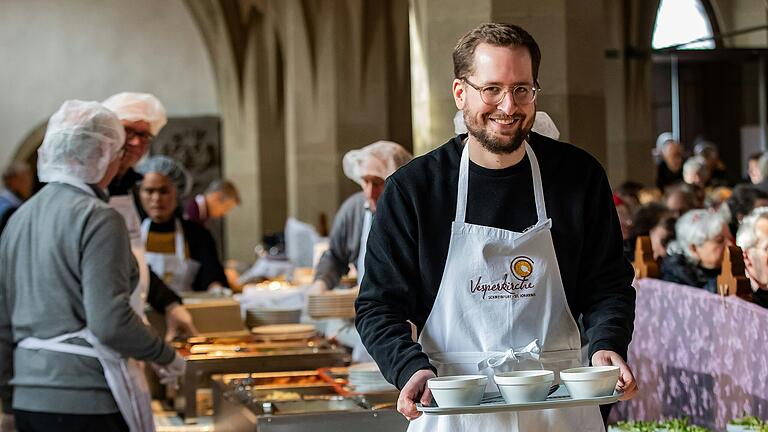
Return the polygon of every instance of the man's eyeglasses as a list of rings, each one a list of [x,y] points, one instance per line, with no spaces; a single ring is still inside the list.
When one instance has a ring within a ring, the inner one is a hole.
[[[131,128],[125,128],[126,136],[126,142],[134,138],[138,138],[143,141],[151,140],[154,136],[148,131],[144,131],[140,132],[135,130]]]
[[[481,98],[486,105],[499,105],[510,91],[512,95],[515,105],[527,105],[533,103],[538,93],[541,89],[533,84],[533,86],[525,84],[521,85],[516,85],[511,88],[504,87],[496,85],[480,86],[474,84],[464,77],[462,80],[480,93]]]

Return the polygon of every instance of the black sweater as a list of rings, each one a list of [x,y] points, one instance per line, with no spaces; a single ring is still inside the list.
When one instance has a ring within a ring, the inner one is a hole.
[[[356,305],[356,324],[364,343],[388,380],[401,388],[415,371],[432,368],[420,345],[411,340],[408,319],[421,331],[434,303],[443,273],[455,211],[460,156],[465,135],[460,135],[433,151],[412,161],[390,177],[380,198],[368,242],[365,263],[366,273]],[[622,254],[622,238],[609,184],[603,168],[593,157],[579,148],[532,133],[530,143],[539,161],[548,216],[553,220],[552,235],[568,303],[575,319],[582,317],[590,347],[590,357],[596,350],[612,350],[625,357],[633,329],[635,296],[632,267]],[[536,222],[536,217],[530,162],[527,156],[519,163],[506,169],[489,170],[470,162],[467,222],[521,232]]]
[[[181,224],[184,237],[189,249],[189,258],[200,263],[200,267],[191,286],[193,291],[206,291],[211,283],[216,282],[220,283],[223,287],[228,287],[228,283],[226,277],[223,267],[219,259],[214,239],[209,231],[199,223],[181,219]],[[175,232],[175,218],[165,223],[150,223],[149,232],[170,233]]]

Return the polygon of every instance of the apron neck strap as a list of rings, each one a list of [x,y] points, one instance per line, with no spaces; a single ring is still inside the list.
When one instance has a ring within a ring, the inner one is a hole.
[[[466,219],[466,209],[468,190],[469,166],[469,143],[467,139],[464,145],[462,152],[458,182],[457,203],[455,221],[457,222],[464,223]],[[537,217],[537,224],[545,222],[548,219],[547,216],[540,170],[536,156],[529,144],[524,142],[526,153],[530,161],[533,183],[534,194]]]
[[[175,218],[175,255],[180,262],[186,261],[184,242],[183,228],[178,218]],[[145,250],[151,221],[149,218],[145,218],[141,225],[141,238]]]

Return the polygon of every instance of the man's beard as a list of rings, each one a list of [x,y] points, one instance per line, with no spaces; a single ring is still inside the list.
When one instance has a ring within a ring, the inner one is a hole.
[[[487,131],[484,127],[475,123],[474,117],[465,112],[464,113],[465,124],[470,135],[472,135],[485,149],[494,154],[510,154],[519,149],[528,136],[531,130],[532,124],[526,129],[525,125],[521,125],[511,136],[503,136],[493,135]],[[528,119],[523,117],[519,120],[521,123]],[[492,121],[489,116],[487,122]]]

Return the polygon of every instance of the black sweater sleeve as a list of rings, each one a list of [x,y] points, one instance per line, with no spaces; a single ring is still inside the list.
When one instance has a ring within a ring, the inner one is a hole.
[[[590,358],[597,350],[608,350],[616,352],[626,359],[628,345],[632,337],[635,305],[635,292],[632,286],[633,272],[631,265],[623,255],[623,244],[617,212],[613,203],[610,186],[603,169],[593,171],[595,177],[587,183],[595,186],[586,196],[586,200],[583,224],[584,230],[583,250],[580,256],[578,268],[578,291],[582,294],[579,298],[586,334],[590,342],[589,354]]]
[[[173,303],[183,304],[181,298],[172,290],[150,269],[150,280],[149,289],[147,295],[147,302],[159,313],[164,314],[166,307]]]
[[[405,198],[395,182],[390,178],[377,202],[377,209],[371,228],[365,260],[366,272],[356,304],[356,325],[367,350],[381,367],[382,372],[388,381],[402,388],[414,372],[423,369],[434,369],[419,344],[412,340],[410,324],[406,321],[416,314],[425,312],[423,307],[413,308],[422,304],[418,300],[421,295],[418,266],[419,262],[416,225],[406,222],[417,220],[414,210],[408,206],[409,200]]]
[[[194,291],[206,291],[211,283],[217,282],[223,286],[228,288],[228,284],[223,267],[219,259],[215,242],[212,236],[208,230],[200,224],[194,222],[183,220],[182,225],[185,236],[189,245],[191,258],[200,263],[200,267],[192,285]]]

